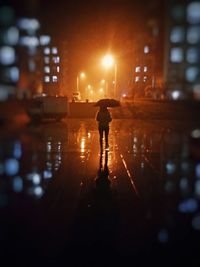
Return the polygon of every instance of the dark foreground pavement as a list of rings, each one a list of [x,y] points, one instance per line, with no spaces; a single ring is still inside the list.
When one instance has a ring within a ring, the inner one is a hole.
[[[197,122],[168,121],[120,120],[113,120],[110,132],[109,151],[99,149],[97,126],[93,119],[69,119],[61,123],[47,122],[38,125],[26,124],[20,127],[13,125],[7,125],[1,130],[0,171],[0,247],[2,267],[12,263],[28,266],[36,265],[73,266],[200,266],[199,254],[200,236],[200,164],[199,141],[191,139],[191,132],[199,127]]]

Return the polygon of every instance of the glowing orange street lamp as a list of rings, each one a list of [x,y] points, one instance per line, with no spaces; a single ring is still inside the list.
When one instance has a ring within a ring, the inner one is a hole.
[[[102,60],[102,65],[107,69],[112,67],[113,65],[114,67],[114,84],[113,82],[114,86],[114,97],[116,97],[116,93],[117,81],[117,66],[116,61],[115,61],[113,56],[110,54],[108,54],[104,56]]]
[[[102,60],[102,63],[105,68],[109,68],[113,66],[114,62],[113,56],[109,54],[108,54],[104,56]]]

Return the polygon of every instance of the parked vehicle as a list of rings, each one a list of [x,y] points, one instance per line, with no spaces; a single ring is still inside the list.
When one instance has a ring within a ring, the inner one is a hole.
[[[80,92],[76,91],[77,92],[73,92],[72,98],[72,102],[77,102],[81,101],[81,97]]]
[[[64,118],[68,115],[69,115],[69,106],[68,99],[67,97],[59,96],[35,96],[32,100],[31,104],[27,111],[28,115],[32,118],[31,119],[39,121],[39,120],[46,119],[53,119],[60,120]]]

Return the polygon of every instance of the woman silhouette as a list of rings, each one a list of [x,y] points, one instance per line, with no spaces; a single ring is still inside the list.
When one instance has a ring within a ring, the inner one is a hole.
[[[109,124],[112,120],[110,113],[107,108],[106,106],[100,106],[100,109],[97,114],[96,119],[98,122],[98,127],[100,138],[100,144],[101,150],[103,147],[103,133],[105,136],[105,141],[106,149],[110,148],[109,147],[108,140],[109,128]]]

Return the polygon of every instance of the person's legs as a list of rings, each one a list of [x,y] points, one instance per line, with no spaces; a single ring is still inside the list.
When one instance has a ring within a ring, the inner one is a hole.
[[[103,129],[99,128],[99,138],[100,146],[102,149],[103,145]]]
[[[106,129],[105,127],[105,139],[106,147],[107,149],[109,145],[108,142],[109,128],[108,126]]]

